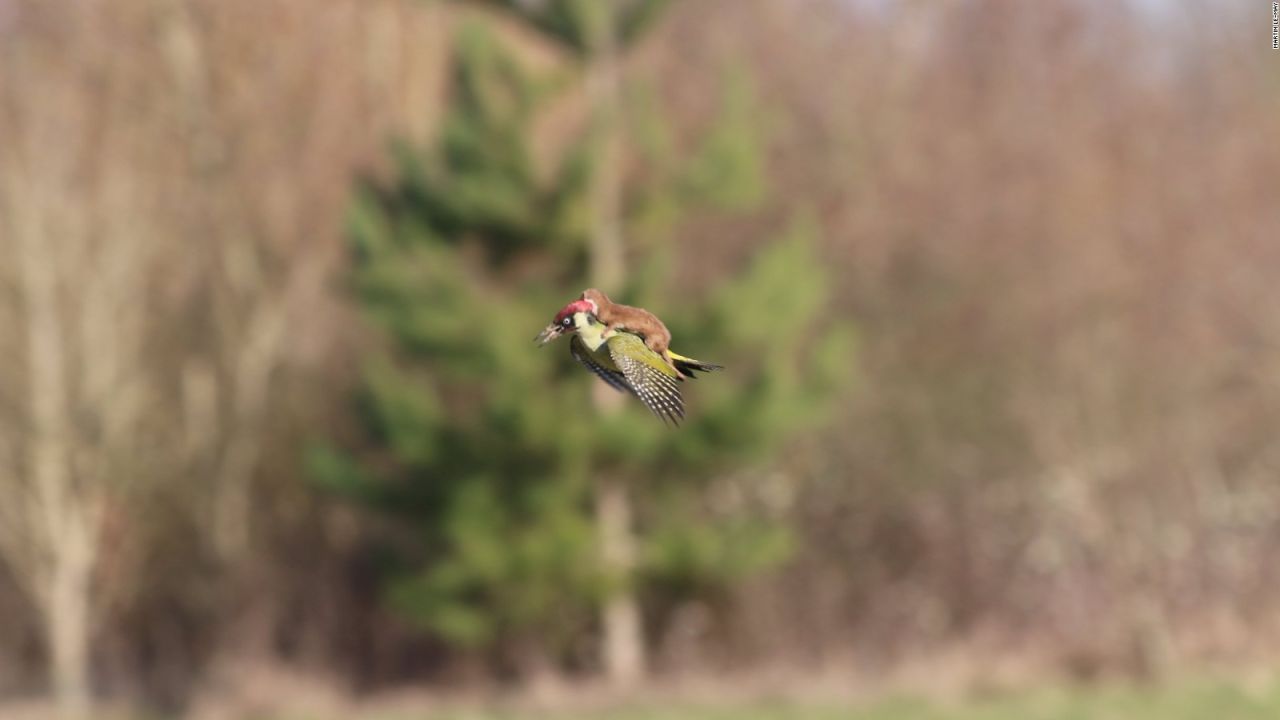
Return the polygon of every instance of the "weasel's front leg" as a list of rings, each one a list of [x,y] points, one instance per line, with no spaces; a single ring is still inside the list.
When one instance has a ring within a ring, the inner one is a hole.
[[[651,338],[645,338],[645,343],[648,348],[660,356],[672,370],[674,370],[678,373],[673,359],[670,354],[668,342],[663,342],[661,338],[656,336]]]

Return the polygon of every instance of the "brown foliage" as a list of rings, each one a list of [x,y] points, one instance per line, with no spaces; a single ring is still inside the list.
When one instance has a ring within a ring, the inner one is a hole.
[[[935,642],[983,636],[1060,657],[1073,672],[1096,666],[1151,672],[1173,661],[1263,655],[1274,634],[1263,610],[1276,594],[1267,559],[1278,528],[1271,435],[1280,401],[1274,380],[1277,300],[1274,179],[1280,175],[1280,147],[1273,142],[1278,108],[1274,79],[1232,8],[1193,20],[1098,3],[899,3],[876,18],[819,2],[808,12],[774,10],[770,22],[744,25],[742,46],[789,48],[758,63],[776,105],[794,108],[773,163],[788,198],[819,207],[833,256],[847,272],[845,307],[863,323],[862,390],[829,444],[820,448],[798,511],[810,543],[788,579],[809,589],[780,600],[786,619],[803,618],[798,647],[827,646],[836,627],[873,662],[898,640]]]

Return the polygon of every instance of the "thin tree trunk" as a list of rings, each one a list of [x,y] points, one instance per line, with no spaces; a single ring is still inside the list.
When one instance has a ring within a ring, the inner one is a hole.
[[[625,272],[621,231],[621,149],[618,124],[620,109],[618,63],[612,0],[602,0],[594,24],[593,53],[587,72],[594,124],[596,163],[591,186],[592,229],[591,272],[593,283],[609,292],[616,292]],[[604,604],[602,619],[602,658],[607,676],[614,685],[624,686],[632,684],[643,675],[645,662],[641,614],[630,583],[635,554],[630,501],[625,484],[615,478],[598,478],[596,486],[596,510],[603,564],[607,572],[622,580],[620,587]],[[596,408],[602,414],[616,412],[620,397],[602,384],[592,389]]]
[[[233,348],[229,363],[234,371],[232,423],[215,475],[215,486],[220,490],[215,498],[214,533],[215,546],[227,562],[239,561],[250,553],[252,512],[251,495],[253,475],[260,459],[271,376],[279,358],[285,327],[284,298],[270,295],[255,299],[241,344]]]
[[[89,651],[90,627],[90,585],[93,555],[86,528],[81,518],[68,523],[69,536],[60,540],[55,550],[55,560],[45,622],[50,658],[50,669],[59,715],[72,719],[88,718],[90,713]]]
[[[33,216],[41,210],[28,208],[28,225],[18,232],[20,271],[25,313],[31,433],[27,448],[27,468],[34,489],[30,496],[32,516],[39,518],[34,546],[48,555],[48,563],[39,563],[34,585],[43,621],[50,676],[61,716],[68,718],[87,718],[90,704],[88,671],[90,584],[93,556],[91,503],[72,486],[69,446],[71,428],[68,416],[68,392],[66,376],[66,353],[55,273],[56,262],[41,220]]]
[[[590,192],[592,219],[591,279],[607,292],[616,292],[624,274],[621,229],[621,152],[618,122],[620,107],[618,62],[612,15],[613,0],[601,0],[601,9],[595,23],[594,51],[589,63],[587,80],[592,108],[596,162]]]
[[[635,560],[635,542],[632,532],[630,499],[624,484],[615,480],[604,479],[598,483],[596,491],[596,511],[599,528],[602,558],[608,571],[623,579],[622,584],[607,601],[603,609],[602,624],[603,631],[602,652],[606,673],[610,681],[617,686],[631,685],[643,676],[645,665],[642,618],[630,580]]]

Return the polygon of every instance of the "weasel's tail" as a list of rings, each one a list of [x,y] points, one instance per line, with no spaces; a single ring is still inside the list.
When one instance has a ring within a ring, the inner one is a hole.
[[[696,377],[695,371],[707,372],[723,369],[723,366],[711,363],[704,362],[680,355],[672,351],[668,350],[670,356],[674,366],[683,376],[691,379]]]

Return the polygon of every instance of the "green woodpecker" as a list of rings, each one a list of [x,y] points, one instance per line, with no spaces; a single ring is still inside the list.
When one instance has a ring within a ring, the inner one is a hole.
[[[541,332],[535,340],[544,345],[567,332],[573,333],[570,344],[571,355],[614,389],[633,394],[663,421],[678,424],[684,416],[684,408],[678,382],[695,377],[695,371],[711,371],[723,367],[695,360],[670,351],[671,365],[664,357],[647,346],[642,338],[633,333],[616,331],[597,320],[588,301],[580,300],[569,304],[558,313],[554,321]]]

